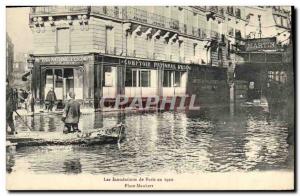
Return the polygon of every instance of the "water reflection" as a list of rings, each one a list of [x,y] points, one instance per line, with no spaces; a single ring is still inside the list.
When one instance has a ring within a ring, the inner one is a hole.
[[[72,174],[77,174],[82,172],[82,167],[80,161],[80,159],[78,158],[73,159],[66,160],[65,159],[63,168],[65,172],[65,173]]]
[[[83,115],[79,125],[81,130],[110,126],[121,122],[126,124],[126,138],[120,146],[115,145],[85,146],[73,146],[61,147],[57,146],[47,147],[33,147],[21,148],[7,156],[7,165],[11,167],[7,172],[16,172],[21,169],[41,173],[61,173],[76,174],[80,173],[103,174],[136,174],[156,172],[175,172],[179,173],[210,172],[245,171],[279,169],[291,169],[289,150],[287,142],[287,122],[277,117],[275,118],[257,109],[249,108],[232,114],[232,110],[218,111],[171,112],[143,113],[97,113],[93,115]],[[62,123],[59,115],[49,115],[32,116],[27,118],[28,124],[40,131],[61,131]],[[17,123],[17,129],[22,131],[26,129],[21,123]]]

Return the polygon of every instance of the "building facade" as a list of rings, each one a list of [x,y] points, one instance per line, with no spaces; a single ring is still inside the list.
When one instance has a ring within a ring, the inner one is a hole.
[[[287,83],[294,83],[287,80],[293,80],[293,63],[292,58],[286,59],[287,54],[292,55],[292,7],[270,6],[258,6],[254,7],[245,7],[247,21],[246,26],[246,37],[245,42],[236,49],[235,55],[235,59],[237,67],[235,68],[236,80],[245,80],[249,88],[245,89],[243,97],[246,97],[246,91],[252,88],[256,95],[250,96],[253,97],[258,98],[263,95],[268,95],[269,98],[273,97],[276,98],[282,97],[283,93],[287,86]]]
[[[6,34],[6,78],[10,80],[11,83],[12,81],[12,77],[11,79],[13,70],[14,56],[14,44],[13,44],[11,39],[7,33]]]
[[[32,55],[33,63],[32,88],[37,99],[43,100],[50,88],[54,88],[58,99],[65,99],[70,90],[74,91],[77,98],[97,108],[99,99],[103,97],[114,99],[119,93],[128,97],[147,97],[156,95],[164,97],[183,96],[187,94],[192,94],[188,85],[198,85],[208,84],[204,89],[218,92],[218,88],[222,88],[227,81],[227,76],[218,76],[215,72],[222,74],[233,67],[231,47],[235,44],[236,37],[243,38],[244,34],[245,12],[244,8],[208,6],[191,6],[187,7],[173,6],[124,7],[118,6],[51,6],[49,7],[35,7],[31,8],[29,25],[33,33],[33,46],[34,50]],[[205,73],[207,77],[190,80],[188,75],[195,70]],[[207,92],[216,96],[219,94]],[[205,79],[212,82],[203,82]]]

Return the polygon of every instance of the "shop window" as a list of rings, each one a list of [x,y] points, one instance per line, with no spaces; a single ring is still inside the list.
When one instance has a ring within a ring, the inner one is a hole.
[[[46,89],[48,87],[49,88],[53,88],[53,70],[51,69],[47,69],[46,72]]]
[[[163,87],[171,87],[172,85],[172,71],[165,70],[163,76],[164,74]]]
[[[151,74],[150,70],[140,70],[140,81],[141,87],[150,87],[151,85]]]
[[[274,78],[274,72],[272,71],[268,71],[268,77],[269,81],[273,80]]]
[[[70,51],[70,33],[69,28],[58,28],[57,31],[56,48],[56,52],[59,53],[69,53]]]
[[[281,74],[280,78],[280,82],[285,83],[287,82],[287,75],[285,71],[282,71]]]
[[[165,70],[164,73],[163,87],[179,87],[181,86],[181,82],[182,72],[174,71]]]
[[[60,69],[55,69],[55,88],[62,88],[63,87],[63,83],[62,70]]]
[[[63,86],[64,88],[63,81],[63,74],[62,69],[55,69],[54,72],[54,91],[58,100],[63,99]]]
[[[103,82],[104,82],[103,86],[110,87],[114,86],[113,85],[113,80],[112,71],[112,67],[108,66],[104,66],[103,69]]]
[[[175,71],[173,72],[175,76],[174,79],[174,85],[172,86],[179,87],[181,86],[181,74],[182,76],[181,72]]]
[[[138,72],[139,74],[138,70],[134,69],[126,69],[126,77],[125,86],[128,87],[138,87],[139,85],[138,83],[137,85],[138,77]]]
[[[64,86],[64,97],[67,98],[69,93],[70,92],[74,92],[74,75],[73,68],[65,68],[63,73],[64,77],[63,77],[65,85]]]

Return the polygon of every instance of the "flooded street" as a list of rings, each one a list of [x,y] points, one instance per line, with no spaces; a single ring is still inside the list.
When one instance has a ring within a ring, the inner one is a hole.
[[[126,123],[126,138],[120,145],[78,146],[23,147],[7,151],[7,172],[12,173],[20,171],[26,171],[40,174],[55,173],[75,174],[79,173],[120,175],[125,174],[145,174],[155,172],[193,173],[206,172],[251,171],[274,170],[286,170],[293,169],[291,155],[287,141],[288,133],[288,127],[286,122],[275,116],[269,116],[256,108],[244,108],[244,110],[234,114],[227,111],[191,112],[133,113],[106,114],[98,113],[94,115],[83,115],[80,121],[80,129],[99,128],[122,122]],[[41,132],[62,131],[63,127],[60,114],[42,114],[32,117],[24,117],[29,125],[35,130]],[[26,130],[26,126],[17,118],[16,125],[19,132]]]

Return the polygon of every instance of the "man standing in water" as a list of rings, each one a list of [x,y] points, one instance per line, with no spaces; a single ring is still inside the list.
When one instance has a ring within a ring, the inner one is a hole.
[[[46,99],[46,107],[47,111],[52,111],[54,105],[56,100],[56,95],[54,91],[53,92],[53,88],[51,88],[47,94]]]
[[[16,111],[16,101],[14,97],[14,93],[13,89],[9,86],[9,81],[7,78],[6,83],[6,132],[9,125],[11,131],[6,133],[10,134],[8,135],[12,135],[16,133],[15,130],[14,122],[13,117],[13,112]]]
[[[75,94],[74,92],[70,92],[69,94],[70,100],[68,100],[65,106],[63,114],[62,120],[65,124],[64,123],[64,128],[63,133],[68,134],[66,133],[78,132],[82,132],[78,129],[78,125],[80,116],[80,106],[79,102],[75,100]],[[71,130],[72,127],[72,132]]]

